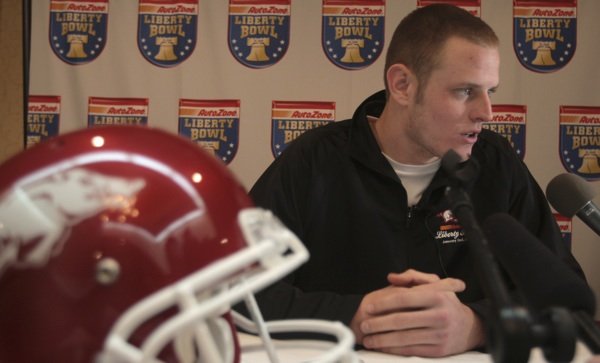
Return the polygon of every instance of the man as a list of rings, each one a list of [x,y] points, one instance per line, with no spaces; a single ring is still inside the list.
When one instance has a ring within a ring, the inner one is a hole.
[[[261,295],[258,300],[266,319],[310,317],[343,321],[351,327],[359,343],[367,348],[400,355],[444,356],[482,347],[485,341],[483,326],[488,307],[459,222],[454,218],[444,197],[449,178],[440,165],[440,159],[451,148],[467,163],[477,160],[480,171],[467,188],[480,223],[496,211],[510,213],[583,277],[582,271],[564,244],[542,191],[506,140],[497,134],[482,129],[482,123],[492,119],[491,96],[499,84],[499,60],[498,39],[492,29],[480,19],[457,7],[438,4],[415,10],[400,23],[390,42],[385,67],[386,91],[374,94],[361,104],[352,118],[306,132],[288,147],[261,176],[250,192],[256,204],[271,209],[305,243],[311,254],[309,262]]]

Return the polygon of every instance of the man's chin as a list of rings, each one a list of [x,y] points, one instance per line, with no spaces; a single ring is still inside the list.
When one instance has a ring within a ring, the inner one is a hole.
[[[465,161],[469,159],[471,157],[472,151],[472,146],[470,147],[462,147],[464,148],[455,149],[456,153],[457,152],[461,159],[461,161]]]
[[[468,150],[465,148],[454,148],[456,149],[452,149],[460,158],[460,162],[463,162],[467,160],[471,157],[471,148],[468,149]],[[443,157],[444,153],[441,157]]]

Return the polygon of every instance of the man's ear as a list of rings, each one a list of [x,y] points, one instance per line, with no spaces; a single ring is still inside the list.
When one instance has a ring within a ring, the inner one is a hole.
[[[388,86],[389,96],[394,99],[398,103],[403,105],[408,104],[416,89],[416,78],[409,68],[402,64],[393,64],[387,69],[386,78]]]

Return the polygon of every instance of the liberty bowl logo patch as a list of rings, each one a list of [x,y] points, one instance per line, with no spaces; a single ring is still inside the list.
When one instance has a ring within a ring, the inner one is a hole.
[[[272,125],[271,146],[272,152],[274,157],[278,157],[290,143],[307,130],[322,126],[335,121],[335,102],[312,102],[290,101],[273,101],[272,106]]]
[[[197,34],[198,0],[159,1],[155,0],[140,0],[139,4],[138,25],[138,47],[143,56],[151,63],[163,67],[170,67],[180,64],[190,56],[195,48]]]
[[[600,107],[572,106],[560,106],[560,152],[561,160],[565,168],[570,172],[578,175],[588,180],[596,180],[600,179]]]
[[[270,66],[278,62],[285,54],[289,46],[290,23],[290,0],[230,0],[229,7],[229,22],[228,33],[229,48],[233,56],[242,64],[251,68],[262,68]]]
[[[90,97],[88,103],[88,127],[92,127],[110,125],[147,125],[148,113],[148,99],[144,98],[116,98]]]
[[[492,105],[493,117],[491,121],[483,124],[483,128],[493,131],[501,135],[507,139],[517,153],[521,160],[523,160],[525,155],[526,125],[526,116],[527,110],[525,105]]]
[[[340,68],[352,70],[364,68],[374,63],[382,52],[384,40],[385,0],[346,1],[334,0],[323,0],[322,46],[324,51],[330,61]]]
[[[26,139],[28,148],[42,141],[58,135],[60,116],[60,96],[48,96],[30,95],[28,99],[28,107],[26,129]]]
[[[98,57],[106,44],[108,15],[108,0],[52,0],[50,4],[50,30],[49,39],[52,50],[64,62],[75,65],[88,63]]]
[[[179,106],[179,134],[187,138],[196,143],[211,154],[228,164],[232,161],[236,154],[239,142],[239,126],[240,104],[240,100],[197,100],[181,99]]]
[[[565,66],[573,57],[576,47],[577,13],[576,0],[564,1],[548,1],[514,0],[514,15],[514,38],[513,45],[518,59],[524,67],[537,72],[553,72]]]

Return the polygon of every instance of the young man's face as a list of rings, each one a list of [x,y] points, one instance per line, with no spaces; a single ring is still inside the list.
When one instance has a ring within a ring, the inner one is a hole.
[[[436,156],[441,157],[450,149],[454,149],[464,160],[468,158],[482,128],[482,122],[491,121],[492,115],[490,95],[494,92],[499,82],[499,53],[497,47],[484,47],[460,38],[449,38],[442,52],[440,62],[431,74],[420,99],[414,98],[409,106],[409,124],[408,133],[414,147],[416,159],[424,162]]]

